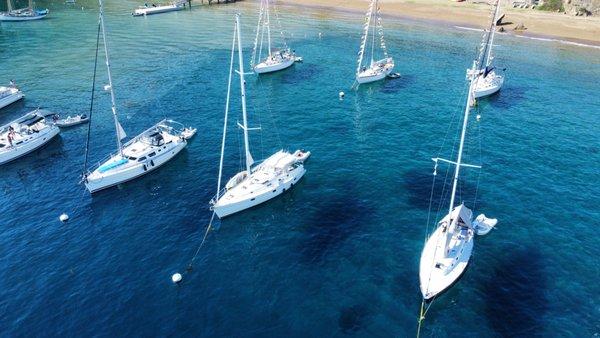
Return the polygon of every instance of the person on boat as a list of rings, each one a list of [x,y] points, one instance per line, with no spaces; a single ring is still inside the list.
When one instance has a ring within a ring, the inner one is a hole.
[[[155,5],[153,2],[152,7],[157,7],[156,4]]]
[[[12,141],[14,137],[14,130],[12,126],[9,126],[7,137],[7,139],[9,143],[10,147],[13,147],[13,143]]]

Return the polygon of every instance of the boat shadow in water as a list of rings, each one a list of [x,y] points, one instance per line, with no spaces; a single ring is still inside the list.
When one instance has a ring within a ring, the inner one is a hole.
[[[281,74],[281,82],[284,84],[296,84],[300,82],[310,81],[314,79],[320,73],[322,73],[322,69],[318,65],[314,64],[297,64],[287,69],[283,70],[277,73]],[[298,69],[299,66],[302,69]]]
[[[341,309],[338,320],[338,325],[343,334],[350,334],[355,333],[359,331],[367,325],[369,320],[373,312],[369,309],[369,305],[365,304],[355,304],[357,305],[348,306]]]
[[[446,180],[444,188],[444,177],[445,173],[438,168],[438,175],[436,179],[433,195],[431,193],[431,188],[433,180],[433,176],[430,168],[421,170],[411,170],[404,174],[403,181],[403,188],[408,194],[408,202],[413,207],[425,210],[429,208],[429,201],[431,195],[433,203],[431,212],[435,212],[443,194],[445,199],[442,205],[442,210],[446,211],[447,207],[446,203],[449,203],[449,197],[452,187],[452,182],[450,177]],[[461,180],[457,193],[457,202],[464,201],[469,208],[473,208],[473,200],[477,190],[477,196],[475,209],[485,209],[486,204],[482,196],[481,189],[477,189],[475,182]],[[464,195],[463,199],[459,198]]]
[[[479,106],[483,108],[487,105],[489,105],[495,108],[508,108],[522,105],[527,97],[527,89],[524,87],[517,87],[507,86],[509,87],[504,87],[498,92],[488,97],[480,98]]]
[[[302,227],[306,240],[300,242],[298,251],[300,252],[302,262],[307,263],[312,263],[319,262],[327,255],[334,252],[344,242],[349,238],[359,232],[361,227],[366,224],[368,215],[372,214],[371,208],[364,203],[351,191],[346,193],[342,193],[337,196],[346,196],[346,197],[328,201],[320,204],[307,219],[307,223]]]
[[[486,301],[485,308],[486,317],[491,327],[501,336],[529,336],[536,335],[543,326],[543,319],[548,307],[545,295],[546,293],[547,283],[543,269],[544,263],[540,251],[534,247],[518,248],[503,259],[495,268],[489,279],[485,284],[484,292]]]
[[[385,94],[394,94],[403,89],[414,85],[416,78],[412,75],[402,75],[398,78],[388,78],[384,80],[381,84],[380,91]]]

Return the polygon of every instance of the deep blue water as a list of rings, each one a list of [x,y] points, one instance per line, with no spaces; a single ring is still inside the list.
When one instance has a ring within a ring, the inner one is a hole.
[[[184,272],[201,240],[210,215],[207,204],[215,191],[234,12],[242,12],[245,55],[248,60],[257,16],[255,2],[207,7],[144,18],[133,18],[128,14],[137,2],[108,3],[106,19],[116,95],[124,129],[133,136],[165,116],[198,128],[198,135],[175,160],[149,176],[91,196],[78,183],[83,163],[85,127],[64,130],[55,142],[16,162],[0,167],[0,335],[5,336],[168,336],[413,336],[419,310],[418,263],[425,233],[434,155],[451,156],[464,97],[464,73],[475,54],[481,33],[386,18],[386,42],[403,78],[350,91],[363,15],[344,14],[324,15],[314,10],[281,9],[291,45],[306,61],[286,71],[261,78],[247,78],[251,123],[264,129],[251,135],[255,158],[266,156],[279,148],[312,150],[305,178],[293,190],[268,203],[218,222],[179,287],[169,281],[173,272]],[[471,119],[465,160],[485,166],[482,171],[465,170],[460,199],[500,221],[496,231],[477,239],[470,267],[459,283],[434,302],[424,324],[424,336],[594,336],[600,333],[600,249],[598,245],[600,132],[600,54],[599,50],[500,36],[497,41],[497,65],[507,68],[503,92],[478,106],[481,122]],[[38,106],[66,114],[86,112],[89,106],[97,17],[96,2],[86,1],[74,7],[50,3],[51,17],[39,22],[0,25],[0,82],[16,79],[28,97],[0,113],[0,123],[5,123]],[[115,148],[108,95],[99,91],[92,129],[91,156],[95,162]],[[227,178],[239,168],[237,132],[231,127],[225,166]],[[239,113],[238,86],[234,86],[234,121]],[[99,84],[106,83],[105,68],[99,64]],[[63,225],[57,218],[64,211],[72,218]],[[336,98],[340,89],[347,93],[345,100]]]

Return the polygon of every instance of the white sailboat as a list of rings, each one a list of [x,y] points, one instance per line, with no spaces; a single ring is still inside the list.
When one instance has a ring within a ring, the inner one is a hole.
[[[468,77],[476,77],[475,81],[474,96],[475,99],[491,95],[499,91],[503,85],[504,77],[496,72],[496,69],[492,65],[494,58],[492,54],[493,45],[497,24],[499,12],[499,0],[496,0],[492,14],[492,21],[489,29],[484,35],[477,61],[477,67],[476,72],[472,72],[467,74]]]
[[[11,0],[7,0],[7,12],[0,13],[0,21],[24,21],[37,20],[45,18],[50,11],[47,9],[39,10],[34,8],[33,0],[29,0],[28,7],[19,9],[13,9]]]
[[[311,153],[298,150],[293,154],[283,150],[277,152],[256,166],[250,151],[248,131],[259,128],[249,128],[247,120],[246,99],[243,59],[240,28],[240,17],[238,13],[235,18],[235,27],[232,47],[226,105],[217,190],[216,196],[210,202],[211,208],[219,218],[222,218],[265,202],[281,194],[292,187],[302,178],[306,171],[302,164]],[[228,180],[225,188],[221,189],[221,184],[230,99],[236,41],[237,41],[239,69],[236,73],[240,76],[242,115],[242,123],[237,125],[243,130],[244,138],[245,162],[245,170],[238,173]]]
[[[463,150],[470,111],[476,83],[475,78],[470,78],[468,96],[464,114],[457,159],[454,161],[441,158],[434,158],[435,166],[434,176],[437,172],[437,166],[439,162],[447,163],[455,166],[448,214],[438,222],[438,227],[427,240],[422,252],[420,262],[420,287],[424,300],[430,300],[451,286],[460,277],[467,267],[473,248],[474,236],[487,234],[497,223],[497,219],[489,219],[482,214],[478,216],[476,220],[472,220],[472,211],[462,203],[456,206],[455,201],[457,186],[461,167],[482,168],[479,166],[462,163]],[[470,71],[476,71],[476,61]]]
[[[294,52],[288,47],[282,29],[281,34],[283,41],[283,47],[278,49],[272,48],[271,25],[271,13],[269,0],[261,0],[257,29],[251,62],[253,69],[256,74],[260,74],[274,72],[285,69],[291,66],[297,61],[301,61],[303,59],[296,56]],[[267,55],[263,57],[262,53],[265,40],[265,32],[266,34],[266,40]]]
[[[356,82],[359,84],[369,83],[381,80],[388,76],[394,68],[394,63],[393,58],[388,55],[387,49],[384,38],[380,10],[378,4],[378,0],[371,0],[366,16],[364,26],[364,31],[361,39],[361,43],[357,61],[358,65],[356,71]],[[369,35],[370,37],[370,62],[368,66],[363,65],[367,43],[369,43]],[[383,58],[377,61],[375,57],[375,47],[377,36],[379,39],[379,46],[383,54]]]
[[[52,121],[47,119],[52,113],[37,109],[15,120],[4,126],[0,127],[0,164],[6,163],[32,152],[50,142],[60,131],[58,127],[53,125]]]
[[[100,22],[105,54],[105,58],[109,84],[104,87],[110,92],[113,117],[116,131],[117,153],[111,154],[107,160],[99,164],[84,175],[84,182],[88,190],[92,193],[142,176],[154,170],[167,162],[174,157],[188,144],[182,134],[183,125],[171,120],[163,120],[123,145],[122,140],[127,137],[124,130],[119,122],[117,112],[110,68],[109,56],[104,25],[102,0],[99,0],[100,8]],[[86,148],[86,163],[87,161],[87,146]]]
[[[8,86],[0,86],[0,109],[1,109],[21,99],[25,96],[11,80],[11,84]]]

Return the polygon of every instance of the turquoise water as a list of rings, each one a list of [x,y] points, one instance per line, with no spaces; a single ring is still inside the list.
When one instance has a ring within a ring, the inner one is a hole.
[[[464,97],[464,73],[479,43],[480,33],[389,18],[385,20],[387,44],[403,77],[350,91],[363,15],[342,13],[327,17],[312,9],[282,8],[291,46],[306,60],[287,71],[247,81],[252,124],[264,129],[251,135],[254,156],[261,159],[280,148],[305,148],[312,152],[304,181],[280,198],[217,223],[180,286],[170,283],[172,273],[185,271],[201,240],[210,215],[207,204],[215,191],[234,12],[242,12],[245,55],[248,60],[257,16],[253,1],[134,19],[129,14],[136,2],[108,3],[106,16],[116,95],[124,129],[133,136],[166,116],[198,128],[198,134],[175,160],[151,175],[90,197],[78,183],[82,168],[85,128],[64,129],[59,139],[33,154],[0,168],[0,214],[4,217],[0,234],[0,332],[6,336],[45,335],[323,336],[414,336],[421,299],[418,284],[418,263],[425,233],[434,155],[451,156]],[[496,231],[477,239],[471,265],[459,283],[433,303],[424,325],[424,336],[592,336],[600,333],[598,218],[598,195],[600,57],[598,50],[503,36],[498,38],[497,65],[507,68],[505,86],[500,94],[479,104],[480,123],[471,119],[465,160],[485,166],[482,171],[466,170],[460,199],[500,221]],[[67,115],[88,111],[97,17],[95,1],[85,1],[75,7],[39,2],[51,9],[51,18],[36,23],[0,25],[0,81],[17,80],[27,99],[0,112],[2,125],[38,105]],[[91,159],[97,162],[115,148],[108,95],[99,92],[92,128]],[[226,177],[239,168],[238,131],[232,132],[227,148]],[[72,218],[64,225],[56,219],[64,211]],[[107,80],[101,64],[99,85]],[[341,89],[347,93],[343,102],[336,97]],[[234,107],[240,104],[235,84]]]

